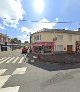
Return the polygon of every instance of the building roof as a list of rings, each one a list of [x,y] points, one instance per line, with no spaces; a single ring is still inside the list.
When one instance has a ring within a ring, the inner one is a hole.
[[[54,33],[52,32],[59,33],[64,33],[75,34],[80,35],[80,31],[67,30],[63,29],[50,29],[44,28],[32,34],[33,35],[38,33],[45,32]]]
[[[0,34],[1,35],[3,36],[6,37],[6,35],[1,33]],[[7,37],[9,37],[8,35]]]

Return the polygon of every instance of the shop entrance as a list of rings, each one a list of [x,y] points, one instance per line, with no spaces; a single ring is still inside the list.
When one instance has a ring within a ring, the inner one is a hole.
[[[67,53],[72,53],[73,51],[72,50],[73,46],[71,45],[67,45]]]

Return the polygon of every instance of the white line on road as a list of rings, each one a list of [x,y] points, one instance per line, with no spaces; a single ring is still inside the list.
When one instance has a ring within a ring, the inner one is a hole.
[[[15,63],[19,58],[18,56],[12,63]]]
[[[6,61],[12,57],[9,57],[4,60],[0,62],[0,64]]]
[[[10,63],[15,57],[12,58],[5,63]]]
[[[1,88],[0,91],[1,92],[18,92],[20,87],[21,86],[16,86],[14,87]]]
[[[6,57],[2,58],[1,57],[0,61],[6,58]]]
[[[0,76],[0,89],[2,87],[9,78],[11,75],[8,75],[4,76]],[[1,91],[0,90],[0,92],[1,92]]]
[[[22,63],[24,59],[24,57],[22,57],[18,63]]]
[[[0,75],[1,75],[8,69],[0,69]]]
[[[25,74],[27,67],[22,67],[24,68],[17,68],[12,74],[12,75],[19,74]]]

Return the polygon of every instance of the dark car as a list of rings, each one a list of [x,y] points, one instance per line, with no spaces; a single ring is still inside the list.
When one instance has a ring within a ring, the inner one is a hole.
[[[22,54],[24,53],[28,53],[27,52],[28,49],[25,47],[23,47],[22,50]]]

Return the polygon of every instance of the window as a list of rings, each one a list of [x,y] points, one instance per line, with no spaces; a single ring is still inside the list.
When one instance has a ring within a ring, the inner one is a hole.
[[[76,34],[74,37],[75,41],[76,39]]]
[[[37,35],[35,36],[34,37],[35,42],[36,41],[41,40],[41,35]]]
[[[0,34],[0,42],[2,42],[2,36]]]
[[[63,51],[63,45],[57,45],[57,51]]]
[[[41,39],[41,34],[40,36],[40,41]]]
[[[69,42],[70,41],[72,41],[72,35],[68,35]]]
[[[57,35],[57,40],[63,40],[63,35]]]
[[[36,36],[34,36],[34,40],[36,41]]]
[[[39,35],[37,35],[37,40],[39,40]]]

